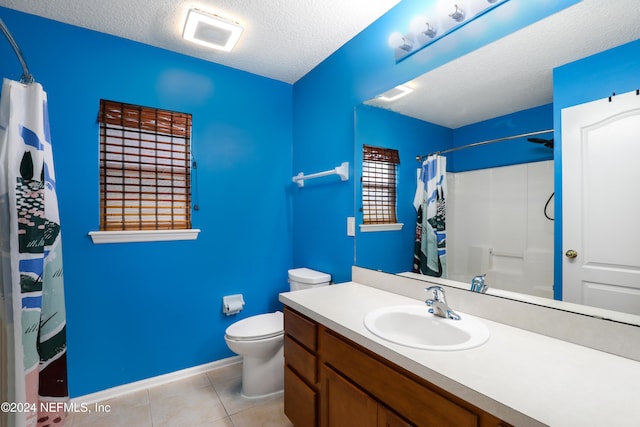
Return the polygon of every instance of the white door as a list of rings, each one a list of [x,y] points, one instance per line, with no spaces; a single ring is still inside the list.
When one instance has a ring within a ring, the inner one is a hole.
[[[563,300],[640,315],[640,95],[634,92],[580,105],[562,110],[562,138]]]

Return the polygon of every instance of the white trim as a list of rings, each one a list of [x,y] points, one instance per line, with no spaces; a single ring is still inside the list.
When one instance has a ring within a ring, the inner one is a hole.
[[[111,388],[82,396],[72,398],[71,402],[79,405],[83,403],[89,405],[118,397],[130,393],[169,383],[174,381],[205,373],[220,368],[242,363],[242,356],[235,356],[228,358],[193,367],[157,376]]]
[[[201,230],[199,229],[187,229],[185,230],[151,230],[117,231],[92,231],[88,233],[94,244],[116,243],[137,242],[163,241],[186,240],[195,240]]]
[[[361,232],[371,232],[392,231],[397,231],[402,229],[404,224],[402,223],[391,223],[387,224],[360,224],[359,226]]]

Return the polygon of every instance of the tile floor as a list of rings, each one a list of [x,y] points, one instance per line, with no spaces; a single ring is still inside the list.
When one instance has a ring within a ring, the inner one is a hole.
[[[284,415],[282,394],[262,399],[247,399],[240,396],[241,382],[241,364],[236,364],[184,379],[125,395],[106,401],[98,403],[99,408],[109,408],[109,412],[75,412],[68,417],[65,426],[70,427],[110,427],[114,426],[139,427],[273,427],[294,427]],[[88,408],[94,410],[95,404],[89,404]]]

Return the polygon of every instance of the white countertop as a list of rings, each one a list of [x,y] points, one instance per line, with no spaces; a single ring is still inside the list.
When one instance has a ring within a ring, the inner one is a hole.
[[[635,361],[483,319],[492,334],[489,341],[480,347],[458,351],[434,351],[415,349],[391,343],[372,334],[364,327],[363,318],[370,310],[386,306],[409,304],[422,305],[424,302],[353,282],[338,285],[280,294],[280,301],[303,314],[442,388],[516,426],[545,425],[556,427],[615,426],[640,426],[640,363]],[[449,301],[454,311],[455,302]]]

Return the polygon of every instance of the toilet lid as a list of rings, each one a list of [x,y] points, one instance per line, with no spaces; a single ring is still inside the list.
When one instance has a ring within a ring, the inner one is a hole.
[[[283,334],[284,330],[283,312],[277,311],[272,313],[257,315],[246,318],[234,323],[227,328],[225,332],[227,337],[237,340],[247,340],[264,339]]]

